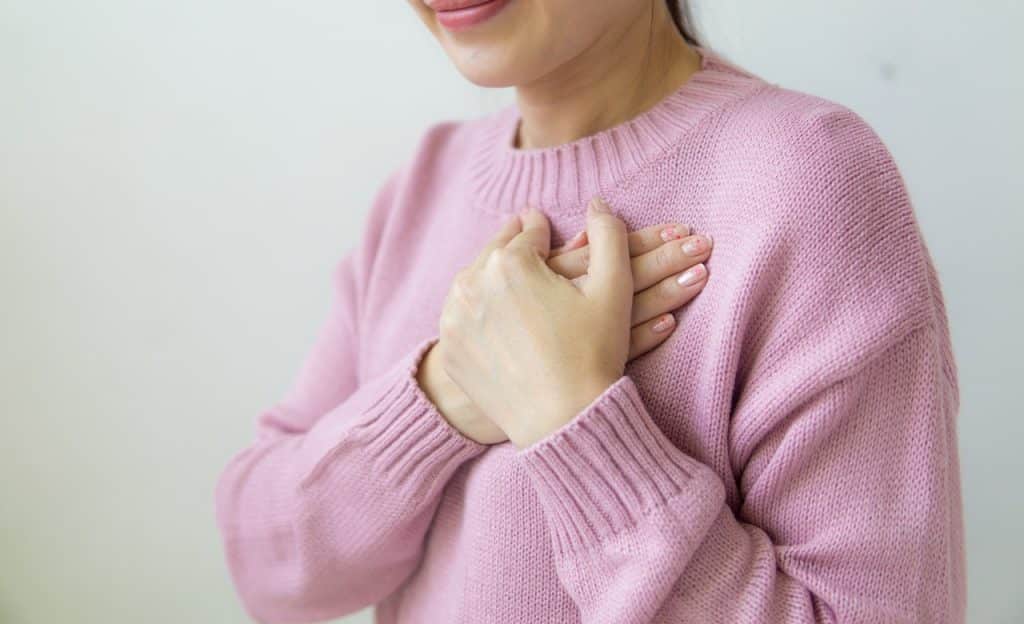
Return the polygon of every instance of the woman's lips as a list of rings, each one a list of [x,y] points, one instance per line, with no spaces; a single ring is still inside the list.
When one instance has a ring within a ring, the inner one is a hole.
[[[434,10],[438,21],[442,26],[451,31],[463,30],[483,22],[495,15],[512,0],[428,0],[427,4]]]

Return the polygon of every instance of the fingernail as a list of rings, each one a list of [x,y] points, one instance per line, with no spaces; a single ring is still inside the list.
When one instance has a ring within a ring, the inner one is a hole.
[[[557,247],[556,251],[564,250],[574,245],[581,237],[581,233],[577,233]]]
[[[686,240],[682,245],[682,250],[689,255],[698,255],[708,249],[711,243],[710,238],[705,235],[694,235]]]
[[[683,272],[677,279],[678,284],[685,286],[691,285],[699,281],[704,276],[706,268],[703,263],[699,263]]]
[[[594,197],[591,201],[590,205],[595,212],[604,213],[609,213],[610,210],[606,202],[602,198],[598,197]]]
[[[652,330],[656,333],[664,333],[672,327],[674,323],[674,317],[670,314],[666,314],[652,326]]]
[[[673,226],[669,226],[663,229],[660,233],[661,239],[666,242],[678,239],[685,235],[684,230],[687,234],[690,228],[686,224],[679,227]]]

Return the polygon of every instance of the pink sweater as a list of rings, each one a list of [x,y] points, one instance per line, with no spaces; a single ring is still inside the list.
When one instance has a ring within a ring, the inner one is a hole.
[[[883,142],[861,118],[840,104],[771,84],[705,49],[703,69],[654,107],[617,126],[563,146],[523,151],[510,144],[519,117],[515,105],[479,118],[435,123],[378,190],[359,245],[340,260],[333,275],[334,304],[290,390],[259,416],[255,440],[228,463],[216,488],[217,518],[234,584],[249,615],[262,622],[301,622],[334,618],[375,604],[379,624],[623,624],[701,622],[962,622],[965,604],[964,549],[956,429],[958,383],[940,285],[900,174]],[[531,448],[477,444],[448,424],[415,383],[415,367],[437,334],[441,306],[455,272],[470,261],[508,215],[532,201],[550,217],[556,246],[584,227],[586,201],[599,192],[632,229],[676,220],[715,237],[707,285],[695,300],[677,312],[678,327],[665,344],[628,364],[623,376],[568,424]]]

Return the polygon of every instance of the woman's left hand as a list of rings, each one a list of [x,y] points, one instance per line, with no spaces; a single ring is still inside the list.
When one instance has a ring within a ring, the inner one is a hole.
[[[449,377],[495,422],[518,448],[526,448],[567,423],[622,375],[629,352],[633,279],[625,224],[611,213],[606,204],[597,198],[588,206],[587,235],[591,249],[587,281],[578,286],[550,269],[545,262],[550,252],[550,229],[547,217],[533,208],[508,221],[471,264],[458,273],[444,304],[440,322],[440,338],[444,347],[442,364]]]

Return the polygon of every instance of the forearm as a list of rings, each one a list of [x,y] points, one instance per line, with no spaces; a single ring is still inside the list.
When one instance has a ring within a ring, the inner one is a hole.
[[[271,622],[334,617],[371,605],[390,593],[418,565],[423,540],[445,484],[460,464],[486,448],[460,434],[445,422],[416,384],[408,358],[392,372],[366,384],[302,434],[265,435],[230,461],[217,486],[217,514],[231,573],[245,605],[253,617]]]
[[[953,459],[947,453],[954,396],[934,359],[931,328],[922,327],[861,368],[795,401],[802,408],[787,419],[786,436],[770,436],[756,464],[761,475],[745,474],[746,490],[738,508],[728,505],[720,474],[674,445],[655,424],[630,378],[625,376],[568,425],[520,454],[548,518],[559,579],[577,604],[583,624],[679,622],[951,622],[963,622],[963,588],[959,498],[955,482],[946,481]],[[914,431],[928,452],[898,442]],[[742,409],[768,409],[752,404]]]

